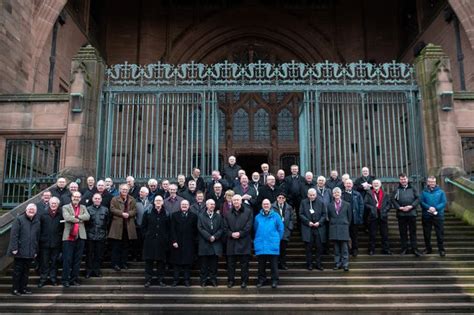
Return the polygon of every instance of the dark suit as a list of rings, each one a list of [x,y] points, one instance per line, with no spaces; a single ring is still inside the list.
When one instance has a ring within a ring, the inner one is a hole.
[[[198,218],[196,214],[189,211],[186,213],[179,211],[171,214],[171,244],[176,243],[178,244],[178,248],[171,247],[170,261],[174,266],[174,281],[178,281],[181,270],[184,270],[184,281],[190,281],[190,268],[194,260],[195,256],[197,240],[197,222]]]
[[[316,265],[321,266],[322,244],[325,240],[326,235],[325,228],[325,224],[327,216],[326,207],[322,201],[318,199],[311,201],[307,198],[302,200],[299,211],[301,224],[301,236],[306,245],[306,261],[308,268],[312,263],[312,250],[315,245],[316,247]],[[310,227],[310,222],[315,223],[319,223],[319,227]]]
[[[282,239],[280,243],[280,252],[279,261],[282,266],[286,266],[286,251],[288,243],[290,239],[291,234],[295,224],[296,224],[296,215],[293,207],[286,202],[282,205],[284,206],[280,208],[278,202],[272,203],[272,205],[275,212],[281,216],[284,226],[284,234]]]
[[[377,207],[377,199],[375,195],[375,192],[371,190],[366,194],[364,199],[365,205],[365,209],[368,214],[369,229],[370,243],[369,247],[369,251],[375,251],[375,244],[377,229],[377,225],[379,228],[382,241],[382,248],[384,252],[390,251],[390,248],[388,238],[388,212],[391,207],[391,200],[389,195],[384,191],[382,200],[379,200],[379,210]]]
[[[201,263],[200,282],[204,283],[209,279],[213,281],[217,281],[217,270],[218,256],[222,255],[222,243],[221,238],[224,232],[222,216],[218,213],[214,213],[210,217],[206,210],[199,215],[198,220],[199,242],[199,249],[198,253],[200,257]],[[212,243],[210,240],[213,235],[215,239]]]

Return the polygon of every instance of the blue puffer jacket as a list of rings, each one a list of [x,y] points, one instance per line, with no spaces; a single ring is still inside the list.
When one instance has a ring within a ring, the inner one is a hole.
[[[433,190],[430,190],[428,187],[424,189],[422,193],[421,198],[422,213],[423,217],[428,218],[432,216],[427,210],[431,207],[435,207],[438,213],[437,217],[444,218],[444,211],[447,203],[446,196],[443,190],[439,186],[435,186]]]
[[[263,209],[259,213],[255,218],[254,229],[255,230],[254,249],[256,255],[280,255],[280,240],[282,239],[284,232],[284,226],[282,221],[280,215],[276,213],[272,210],[270,210],[269,214],[265,215]]]

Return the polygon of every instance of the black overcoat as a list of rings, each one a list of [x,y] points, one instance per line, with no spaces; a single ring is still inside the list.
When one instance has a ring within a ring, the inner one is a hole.
[[[197,222],[198,218],[196,214],[188,211],[186,216],[181,210],[171,215],[171,230],[170,237],[171,235],[170,244],[178,243],[178,249],[171,246],[170,263],[178,265],[190,265],[193,263],[195,255],[197,242]]]

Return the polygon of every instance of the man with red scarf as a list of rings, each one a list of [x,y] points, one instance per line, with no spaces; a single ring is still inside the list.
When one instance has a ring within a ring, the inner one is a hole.
[[[372,181],[372,187],[366,194],[364,199],[365,205],[365,210],[368,214],[369,232],[370,237],[368,254],[372,256],[375,254],[375,242],[377,230],[378,228],[380,230],[380,234],[382,241],[382,253],[386,255],[391,255],[391,253],[388,238],[388,212],[391,207],[391,201],[390,196],[383,191],[380,180],[376,179]]]
[[[80,264],[85,244],[86,236],[86,230],[84,224],[84,222],[89,220],[90,216],[85,206],[80,204],[81,198],[81,192],[76,191],[71,194],[71,203],[64,206],[63,205],[62,212],[65,223],[63,235],[63,265],[62,282],[64,287],[68,287],[71,285],[79,286],[78,278],[79,276]]]

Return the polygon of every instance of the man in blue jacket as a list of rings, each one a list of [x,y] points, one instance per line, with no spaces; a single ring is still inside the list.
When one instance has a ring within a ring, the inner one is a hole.
[[[278,284],[278,259],[280,252],[280,242],[284,233],[284,226],[280,216],[272,210],[271,203],[267,198],[262,201],[262,209],[259,214],[255,217],[255,221],[254,225],[255,231],[254,247],[258,262],[258,274],[257,289],[263,286],[266,280],[266,265],[269,260],[271,267],[272,288],[276,288]]]
[[[443,243],[444,241],[444,212],[447,202],[445,193],[436,183],[436,179],[433,175],[427,178],[427,186],[423,191],[421,196],[422,218],[422,222],[425,245],[425,249],[424,253],[428,254],[432,254],[431,239],[431,235],[432,227],[434,226],[436,235],[439,254],[443,258],[446,254]]]

